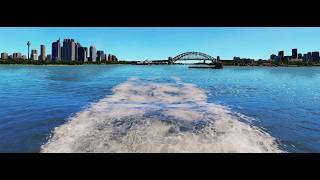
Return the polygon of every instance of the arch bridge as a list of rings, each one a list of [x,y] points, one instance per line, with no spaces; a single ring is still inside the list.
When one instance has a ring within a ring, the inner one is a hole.
[[[170,63],[174,63],[178,61],[197,60],[202,60],[205,64],[205,61],[211,61],[213,63],[217,62],[217,59],[207,54],[200,52],[186,52],[181,54],[180,54],[176,56],[173,58],[169,57],[169,61]]]

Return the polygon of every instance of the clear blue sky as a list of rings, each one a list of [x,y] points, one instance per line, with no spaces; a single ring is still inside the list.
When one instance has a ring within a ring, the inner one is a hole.
[[[51,43],[59,38],[72,38],[79,41],[84,46],[89,46],[94,43],[98,50],[104,50],[105,52],[117,55],[119,59],[132,60],[157,59],[169,58],[167,56],[174,56],[187,51],[200,51],[213,56],[219,55],[222,59],[230,59],[235,56],[267,59],[271,53],[275,53],[279,50],[284,50],[286,55],[291,55],[291,48],[298,48],[298,52],[316,51],[320,51],[320,28],[281,28],[277,27],[271,28],[249,28],[196,27],[189,28],[183,27],[169,27],[163,28],[147,27],[143,28],[133,27],[125,27],[117,28],[113,27],[105,28],[94,28],[90,27],[82,28],[77,27],[67,28],[52,27],[26,28],[19,27],[11,28],[0,27],[0,51],[9,53],[20,52],[27,55],[27,48],[26,43],[30,39],[32,48],[40,49],[40,44],[45,44],[47,48],[47,53],[51,53]]]

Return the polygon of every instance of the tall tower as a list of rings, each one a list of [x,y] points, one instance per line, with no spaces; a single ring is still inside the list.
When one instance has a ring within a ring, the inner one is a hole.
[[[28,61],[30,58],[29,57],[29,53],[30,45],[31,45],[30,41],[27,42],[28,50]]]
[[[60,37],[58,41],[57,39],[57,41],[52,43],[52,60],[55,61],[61,60],[61,52]]]
[[[292,49],[292,57],[293,59],[297,59],[298,57],[297,49],[295,48],[296,49]]]
[[[41,52],[40,53],[41,59],[39,59],[43,61],[46,60],[45,46],[46,45],[41,45],[40,48]]]
[[[91,62],[96,62],[96,60],[97,54],[95,45],[91,45],[93,46],[90,46],[90,58]]]

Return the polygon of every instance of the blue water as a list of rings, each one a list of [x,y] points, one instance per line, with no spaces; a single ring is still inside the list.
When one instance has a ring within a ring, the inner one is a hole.
[[[134,77],[160,83],[173,82],[176,78],[185,83],[192,83],[207,93],[208,102],[222,105],[230,108],[232,112],[238,113],[254,119],[250,125],[259,127],[274,137],[279,144],[281,149],[288,152],[320,152],[320,67],[228,67],[221,70],[203,69],[188,69],[185,65],[164,66],[166,65],[150,66],[116,65],[52,66],[39,66],[1,65],[0,73],[0,152],[39,152],[41,146],[47,142],[53,129],[66,123],[68,118],[85,109],[92,103],[112,94],[112,88],[127,81],[130,77]]]

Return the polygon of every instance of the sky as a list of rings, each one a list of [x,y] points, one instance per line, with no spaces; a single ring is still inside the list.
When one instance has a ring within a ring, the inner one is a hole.
[[[169,56],[173,57],[181,53],[191,51],[197,51],[205,53],[215,57],[219,55],[221,59],[231,59],[235,56],[259,59],[268,59],[271,54],[276,54],[280,50],[284,50],[286,55],[291,55],[291,48],[298,48],[298,53],[305,53],[309,51],[320,51],[320,28],[310,27],[311,28],[300,27],[290,28],[278,27],[268,28],[258,27],[254,28],[250,27],[225,27],[227,28],[219,27],[70,27],[66,28],[54,27],[40,27],[34,28],[14,27],[0,27],[0,52],[6,52],[10,54],[14,52],[20,52],[27,55],[27,40],[31,41],[31,49],[35,49],[40,50],[40,44],[46,45],[46,54],[51,53],[51,43],[57,39],[72,38],[78,41],[84,46],[96,45],[97,50],[103,50],[107,53],[114,54],[121,60],[167,59]]]

